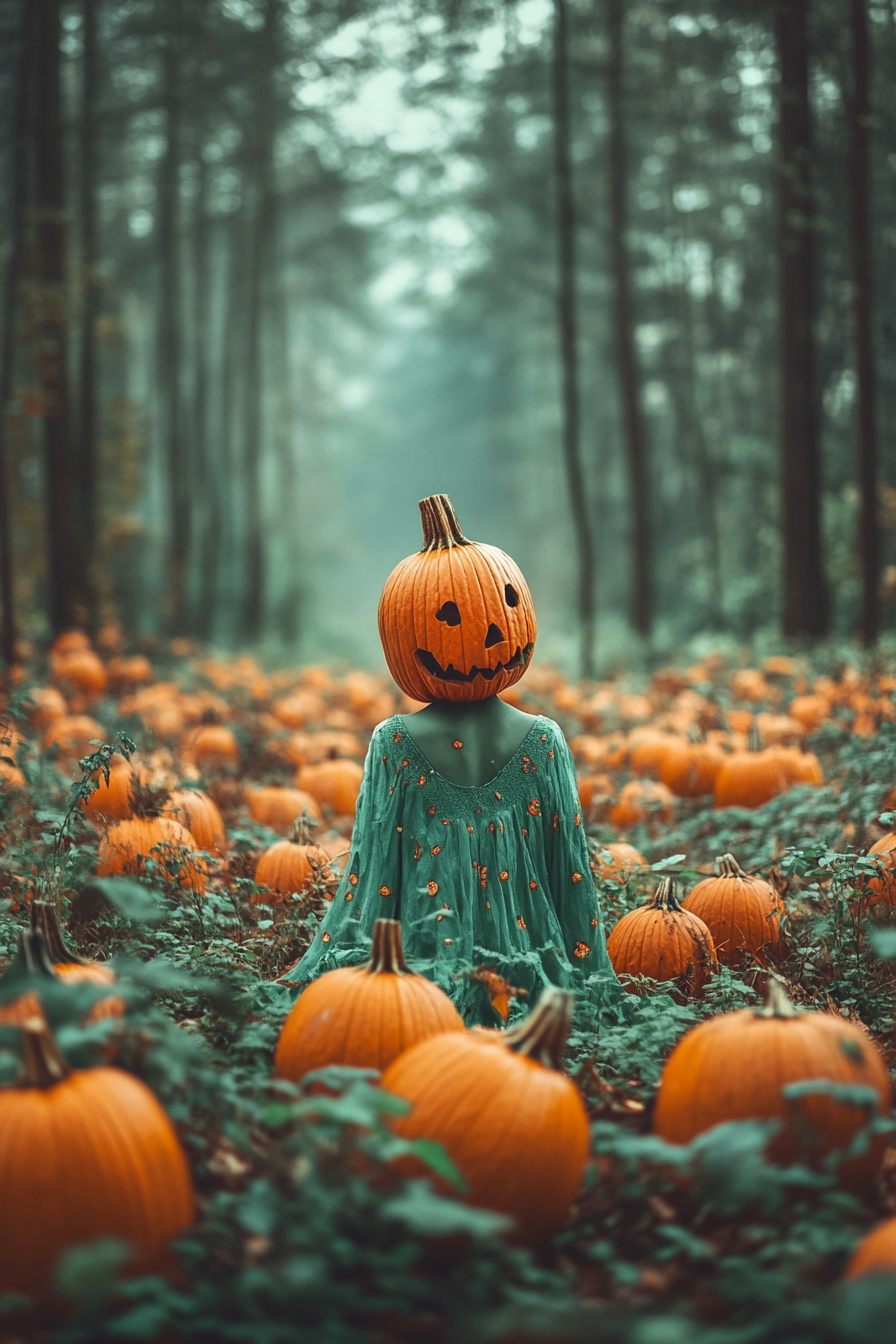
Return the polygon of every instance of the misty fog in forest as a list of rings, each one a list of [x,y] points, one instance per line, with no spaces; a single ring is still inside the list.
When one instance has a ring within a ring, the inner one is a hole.
[[[0,0],[0,204],[3,556],[7,640],[116,618],[135,639],[183,637],[297,660],[340,659],[380,666],[375,603],[390,567],[422,543],[417,500],[438,491],[451,495],[467,536],[506,548],[528,576],[540,622],[540,655],[587,673],[703,638],[876,638],[894,627],[896,346],[896,7],[888,3],[619,0]]]

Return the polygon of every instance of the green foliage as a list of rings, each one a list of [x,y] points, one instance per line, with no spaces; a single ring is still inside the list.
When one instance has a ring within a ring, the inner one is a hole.
[[[84,1023],[87,1012],[109,992],[90,984],[63,984],[17,972],[0,980],[0,1004],[33,987],[68,1059],[77,1068],[103,1061],[108,1052],[153,1088],[179,1128],[200,1193],[200,1217],[179,1244],[181,1279],[122,1277],[127,1248],[111,1240],[74,1250],[58,1265],[57,1282],[73,1304],[71,1316],[49,1333],[54,1344],[153,1339],[276,1341],[459,1340],[617,1340],[622,1344],[766,1344],[786,1336],[808,1344],[883,1343],[896,1297],[891,1283],[837,1284],[851,1249],[886,1207],[838,1190],[829,1171],[774,1167],[764,1154],[771,1127],[754,1122],[722,1125],[681,1149],[650,1134],[652,1108],[664,1063],[680,1036],[707,1017],[757,1002],[756,967],[718,971],[699,1000],[688,1000],[672,985],[646,983],[598,1012],[587,993],[578,1002],[567,1062],[591,1109],[594,1163],[570,1219],[551,1245],[534,1254],[504,1242],[502,1219],[462,1203],[462,1179],[437,1145],[397,1141],[387,1122],[405,1103],[378,1090],[376,1074],[329,1068],[298,1087],[272,1076],[273,1047],[295,992],[279,978],[311,939],[320,894],[264,905],[242,859],[271,837],[250,827],[236,837],[234,874],[200,896],[177,883],[177,863],[156,855],[141,878],[95,879],[96,837],[76,803],[114,749],[101,743],[66,800],[35,756],[29,765],[37,828],[9,811],[0,870],[8,893],[18,890],[12,875],[31,872],[37,892],[50,874],[71,940],[85,954],[110,958],[125,1016]],[[896,931],[864,898],[879,864],[847,839],[850,825],[878,825],[891,778],[893,733],[858,748],[851,737],[835,732],[818,744],[834,787],[794,790],[753,813],[716,812],[693,803],[674,832],[643,838],[653,869],[599,884],[609,928],[668,869],[687,885],[714,855],[731,848],[747,867],[758,858],[786,890],[787,951],[778,968],[803,1005],[863,1022],[884,1042],[894,1030]],[[19,1067],[17,1030],[0,1026],[0,1079],[11,1080]],[[28,909],[10,897],[0,923],[0,943],[12,950]],[[863,1089],[833,1089],[838,1098],[872,1111]],[[9,1302],[20,1335],[34,1322]],[[811,1081],[791,1089],[793,1097],[832,1086]],[[417,1163],[410,1175],[393,1163],[411,1155]]]

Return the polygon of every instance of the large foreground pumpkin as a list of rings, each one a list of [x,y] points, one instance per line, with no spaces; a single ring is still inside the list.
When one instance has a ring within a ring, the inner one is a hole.
[[[380,636],[389,670],[402,690],[413,699],[426,702],[439,700],[478,701],[499,693],[519,680],[528,666],[536,637],[535,613],[528,586],[516,563],[499,548],[469,541],[463,534],[448,495],[435,495],[420,501],[424,540],[424,549],[402,561],[389,575],[380,600],[378,616]]]
[[[766,966],[781,944],[780,917],[786,908],[771,884],[758,877],[749,876],[741,869],[732,855],[726,854],[716,860],[720,876],[705,879],[696,885],[682,903],[683,908],[703,920],[712,934],[719,960],[725,965],[739,966],[747,955]]]
[[[572,995],[549,987],[526,1021],[512,1031],[451,1033],[423,1042],[397,1059],[383,1075],[382,1088],[409,1100],[412,1110],[392,1123],[397,1133],[408,1139],[425,1138],[442,1144],[464,1177],[467,1202],[510,1216],[518,1239],[532,1244],[555,1231],[564,1220],[581,1181],[589,1148],[589,1124],[579,1090],[560,1069],[572,1013]]]
[[[51,1286],[56,1261],[66,1249],[102,1237],[119,1237],[134,1246],[131,1272],[164,1272],[172,1266],[167,1243],[192,1223],[196,1206],[188,1168],[173,1126],[151,1092],[133,1076],[108,1066],[70,1072],[43,1022],[38,1019],[23,1026],[24,1074],[18,1085],[0,1091],[0,1291],[42,1296]]]
[[[376,920],[371,958],[367,965],[330,971],[306,987],[284,1023],[275,1053],[275,1066],[281,1074],[297,1082],[307,1073],[332,1064],[382,1070],[406,1049],[439,1033],[463,1032],[463,1022],[446,994],[424,977],[410,971],[404,959],[399,921]]]
[[[782,1092],[788,1085],[816,1080],[868,1090],[871,1112],[884,1116],[890,1106],[890,1082],[886,1065],[870,1039],[861,1030],[838,1015],[796,1011],[776,977],[770,975],[764,1008],[747,1008],[708,1019],[687,1033],[672,1053],[663,1071],[655,1112],[655,1131],[666,1141],[685,1144],[714,1125],[752,1119],[779,1121],[781,1129],[769,1140],[768,1155],[777,1162],[818,1161],[831,1152],[845,1149],[869,1118],[865,1109],[837,1100],[822,1091],[789,1100]],[[885,1145],[885,1136],[879,1134],[864,1153],[841,1163],[840,1176],[849,1184],[865,1185],[877,1175]]]
[[[615,971],[623,982],[645,977],[658,981],[680,980],[691,994],[700,994],[716,961],[712,935],[703,920],[683,908],[675,896],[673,879],[664,876],[652,898],[645,904],[627,913],[612,929],[607,944],[607,950]]]

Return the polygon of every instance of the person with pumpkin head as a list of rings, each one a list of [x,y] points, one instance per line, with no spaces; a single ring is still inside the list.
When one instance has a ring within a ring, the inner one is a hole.
[[[500,549],[465,539],[448,496],[436,495],[421,501],[424,549],[402,561],[387,579],[379,604],[379,631],[388,667],[402,691],[427,705],[412,716],[393,715],[373,730],[345,875],[307,953],[290,974],[290,982],[310,980],[327,971],[367,960],[376,919],[400,919],[408,963],[448,992],[467,1023],[498,1024],[507,1014],[506,981],[532,1003],[544,986],[583,987],[600,1002],[615,998],[620,990],[607,955],[570,750],[559,727],[549,718],[522,713],[499,697],[527,671],[536,638],[535,613],[529,589],[516,563]]]

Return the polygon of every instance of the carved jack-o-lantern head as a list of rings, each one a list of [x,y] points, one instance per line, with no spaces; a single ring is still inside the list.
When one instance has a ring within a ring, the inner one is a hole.
[[[388,666],[398,685],[412,698],[425,701],[441,700],[472,701],[491,697],[520,680],[529,663],[537,634],[534,610],[529,589],[516,563],[497,547],[471,542],[464,537],[449,497],[437,494],[420,502],[425,548],[402,561],[388,577],[379,603],[379,631]]]

